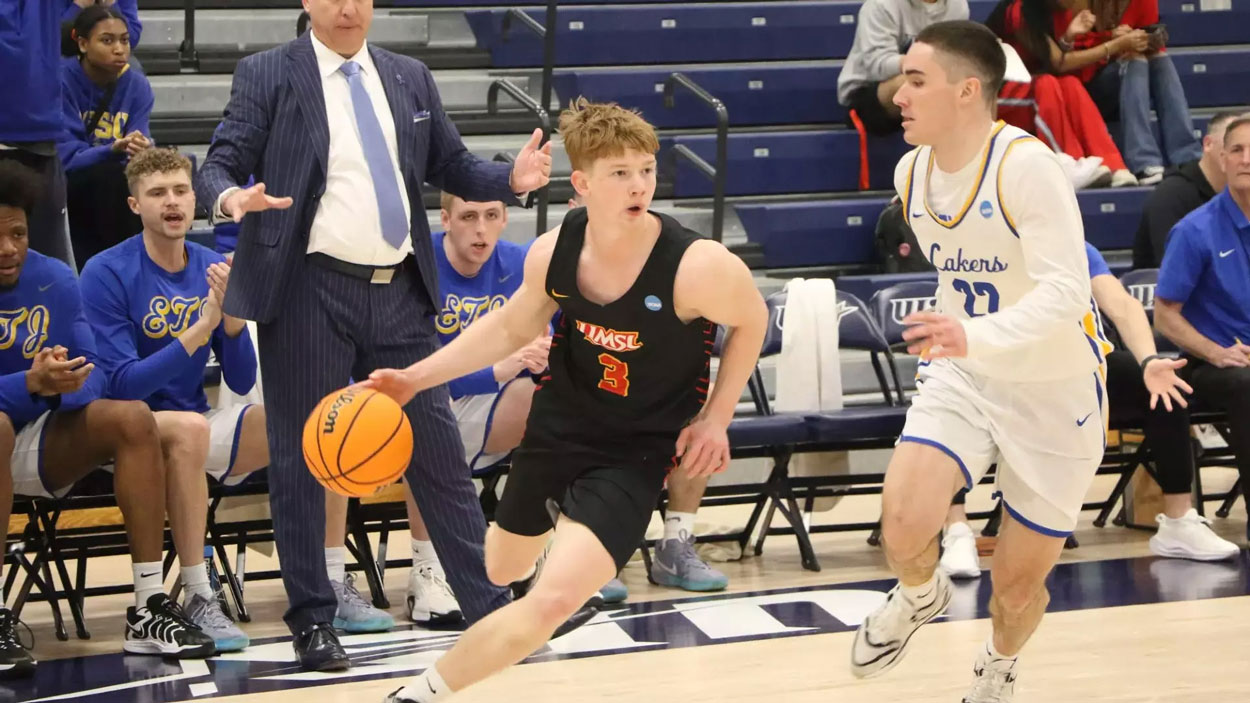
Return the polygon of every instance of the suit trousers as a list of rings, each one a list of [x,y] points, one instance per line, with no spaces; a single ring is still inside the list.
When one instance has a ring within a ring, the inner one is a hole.
[[[302,454],[302,430],[308,415],[323,397],[347,384],[350,378],[364,379],[376,368],[402,368],[433,353],[440,346],[433,323],[433,309],[412,259],[407,260],[390,284],[379,285],[319,266],[306,259],[293,280],[286,307],[273,321],[257,325],[271,458],[269,473],[271,511],[282,575],[290,604],[284,618],[294,634],[316,623],[333,621],[337,603],[326,573],[324,550],[324,490],[305,465]],[[415,436],[412,461],[405,474],[466,619],[471,623],[510,601],[510,590],[492,585],[486,576],[484,560],[485,519],[468,469],[446,385],[421,392],[405,408]]]

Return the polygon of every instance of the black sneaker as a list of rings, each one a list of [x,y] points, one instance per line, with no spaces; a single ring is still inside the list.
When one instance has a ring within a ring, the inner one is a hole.
[[[178,658],[201,658],[213,655],[216,651],[213,638],[205,633],[189,619],[180,606],[162,592],[150,597],[144,607],[127,609],[127,623],[123,648],[125,652],[133,654],[149,654],[171,656]]]
[[[0,607],[0,678],[5,679],[21,678],[33,675],[36,663],[25,645],[19,641],[16,631],[18,623],[17,619],[9,609]]]

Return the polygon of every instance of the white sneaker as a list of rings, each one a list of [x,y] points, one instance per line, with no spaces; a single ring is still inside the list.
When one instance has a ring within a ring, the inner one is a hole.
[[[1110,183],[1111,187],[1122,187],[1137,186],[1139,182],[1136,176],[1131,172],[1126,169],[1121,169],[1114,172]]]
[[[1016,659],[1007,659],[991,658],[987,647],[983,647],[982,651],[974,667],[975,680],[969,694],[962,699],[963,703],[1010,703],[1013,697],[1016,674],[1014,668],[1016,663]]]
[[[973,579],[981,577],[981,572],[975,534],[967,523],[960,522],[947,527],[941,543],[943,552],[938,566],[953,579]]]
[[[440,564],[427,562],[416,562],[410,570],[407,593],[407,608],[410,620],[420,624],[447,624],[459,621],[463,617],[459,604],[446,580]]]
[[[1206,561],[1217,561],[1229,559],[1237,555],[1240,550],[1237,545],[1218,536],[1209,528],[1210,520],[1198,515],[1197,511],[1191,508],[1182,518],[1171,519],[1160,513],[1155,519],[1159,526],[1156,533],[1150,540],[1151,551],[1158,556]]]
[[[950,602],[953,590],[949,577],[940,569],[935,572],[935,585],[931,591],[914,601],[902,593],[901,584],[897,584],[889,593],[885,602],[876,610],[865,618],[856,633],[851,654],[851,672],[855,677],[864,678],[881,674],[894,667],[902,659],[912,635],[923,625],[942,613]]]
[[[1165,170],[1163,166],[1148,166],[1137,176],[1139,185],[1145,186],[1159,183],[1163,178],[1165,174]]]

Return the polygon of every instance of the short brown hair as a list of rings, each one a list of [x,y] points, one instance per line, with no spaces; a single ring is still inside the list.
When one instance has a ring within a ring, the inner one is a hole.
[[[136,190],[140,180],[146,176],[158,173],[167,173],[180,170],[185,171],[189,178],[193,177],[191,161],[173,149],[161,148],[149,148],[132,157],[125,170],[126,179],[132,195],[137,194]]]
[[[995,34],[982,24],[966,20],[952,20],[935,23],[925,28],[916,37],[915,42],[931,45],[937,51],[963,60],[972,70],[972,76],[979,79],[987,104],[993,106],[1003,85],[1006,68],[1006,56]]]
[[[659,143],[653,126],[646,122],[638,112],[626,109],[615,103],[593,103],[580,96],[560,115],[559,127],[572,167],[576,170],[584,170],[590,167],[597,159],[622,155],[628,149],[654,154],[659,150]]]
[[[450,213],[452,210],[456,197],[457,197],[446,191],[442,191],[440,195],[440,208]]]

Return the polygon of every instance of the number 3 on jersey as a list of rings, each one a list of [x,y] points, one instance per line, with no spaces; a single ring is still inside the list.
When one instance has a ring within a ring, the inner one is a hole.
[[[981,315],[994,313],[998,311],[999,303],[999,293],[993,285],[987,282],[975,282],[971,283],[962,279],[953,279],[952,286],[955,290],[965,295],[965,301],[964,308],[969,317],[977,317]],[[978,298],[987,298],[984,312],[976,312]]]
[[[598,357],[598,361],[604,366],[604,375],[598,384],[598,388],[627,398],[629,389],[628,364],[612,355],[607,353],[601,353]]]

